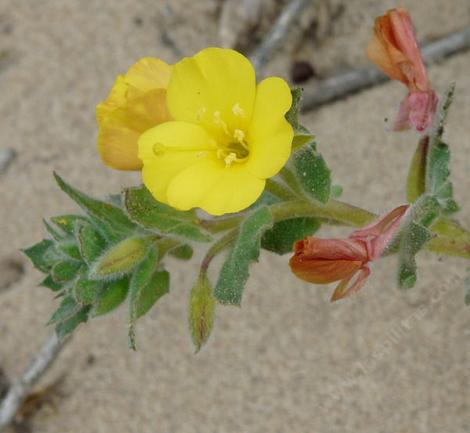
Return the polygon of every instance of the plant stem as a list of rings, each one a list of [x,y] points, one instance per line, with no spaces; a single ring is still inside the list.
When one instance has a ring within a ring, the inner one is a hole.
[[[268,179],[266,182],[266,190],[268,191],[277,197],[281,199],[286,201],[291,200],[293,196],[293,192],[288,188],[282,184],[272,179]]]
[[[201,274],[205,274],[211,262],[215,256],[226,248],[230,246],[232,242],[236,239],[238,232],[238,227],[229,232],[218,240],[218,241],[214,243],[208,251],[201,264],[200,271]]]
[[[331,200],[325,205],[320,203],[303,200],[292,200],[290,201],[276,203],[270,206],[271,211],[275,222],[298,217],[313,217],[322,219],[355,227],[360,227],[370,223],[377,218],[377,215],[355,206],[336,200]],[[237,215],[221,219],[209,220],[201,220],[201,225],[213,233],[218,233],[239,226],[244,216]]]

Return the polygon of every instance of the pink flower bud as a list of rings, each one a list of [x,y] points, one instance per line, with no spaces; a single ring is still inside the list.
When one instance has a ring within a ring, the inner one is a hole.
[[[400,8],[390,10],[384,15],[375,19],[374,33],[367,49],[367,54],[370,60],[392,79],[400,81],[407,86],[409,92],[405,100],[401,103],[399,113],[394,126],[395,131],[412,128],[422,132],[429,127],[437,107],[437,96],[430,86],[426,71],[416,39],[410,16],[406,10]]]
[[[379,258],[390,243],[398,228],[401,221],[409,206],[405,205],[394,209],[372,224],[354,232],[346,239],[322,239],[314,237],[309,237],[296,243],[294,247],[295,252],[290,261],[290,267],[294,274],[305,281],[317,284],[324,284],[339,281],[331,299],[333,301],[341,299],[358,291],[364,284],[370,273],[368,263]]]

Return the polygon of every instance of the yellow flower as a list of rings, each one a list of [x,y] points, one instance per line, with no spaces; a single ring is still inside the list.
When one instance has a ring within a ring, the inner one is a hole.
[[[207,48],[190,58],[185,58],[173,66],[170,82],[167,89],[167,106],[173,121],[165,122],[143,133],[139,140],[139,157],[143,162],[143,181],[156,199],[180,210],[186,210],[198,207],[214,215],[241,211],[255,202],[264,189],[266,179],[277,174],[289,158],[294,131],[284,117],[292,103],[290,89],[285,81],[276,77],[267,78],[257,85],[254,69],[247,58],[233,50],[216,48]]]
[[[131,67],[125,75],[118,76],[107,99],[97,106],[96,115],[99,127],[98,144],[98,149],[103,162],[113,168],[123,170],[138,170],[142,169],[142,163],[138,156],[138,139],[142,132],[170,119],[166,106],[166,89],[168,85],[171,73],[171,66],[158,59],[152,58],[143,58]]]

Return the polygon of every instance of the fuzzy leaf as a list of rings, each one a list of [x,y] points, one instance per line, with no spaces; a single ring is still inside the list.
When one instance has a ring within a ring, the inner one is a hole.
[[[93,279],[113,279],[118,278],[131,271],[145,256],[147,252],[149,244],[149,240],[142,237],[132,237],[126,239],[111,247],[99,258],[93,263],[90,269],[90,277]]]
[[[401,225],[399,234],[388,249],[390,252],[393,248],[393,244],[397,243],[398,247],[399,267],[398,277],[400,288],[405,289],[411,288],[415,285],[417,277],[417,268],[415,258],[416,254],[422,249],[425,244],[434,237],[429,227],[436,222],[440,215],[440,207],[438,202],[434,196],[422,195],[414,204],[410,209],[406,218]]]
[[[278,222],[274,224],[272,228],[265,232],[262,238],[261,244],[263,248],[281,255],[292,252],[293,244],[297,241],[314,234],[320,227],[320,222],[313,218],[304,217],[302,218],[295,218]]]
[[[144,185],[140,187],[130,188],[124,191],[124,200],[125,206],[132,220],[146,229],[156,231],[159,233],[171,233],[191,240],[200,241],[210,241],[212,237],[196,224],[197,218],[194,211],[179,211],[157,201],[156,201]]]
[[[190,260],[192,257],[194,252],[192,247],[191,246],[187,244],[183,244],[183,245],[177,247],[169,251],[170,255],[181,260]]]
[[[22,250],[22,251],[31,261],[36,268],[42,272],[47,273],[50,271],[54,264],[60,260],[60,257],[55,250],[54,246],[54,242],[52,240],[46,239],[32,246]]]
[[[129,282],[128,277],[108,283],[101,291],[98,300],[94,304],[92,309],[90,313],[90,317],[100,316],[112,311],[122,304],[126,298],[129,290]]]
[[[86,212],[111,228],[116,240],[128,234],[135,229],[135,225],[129,219],[126,215],[123,210],[109,203],[92,198],[86,195],[65,182],[60,176],[54,173],[55,179],[62,190]]]
[[[322,156],[317,151],[314,142],[304,146],[292,155],[292,161],[298,181],[308,196],[323,203],[327,203],[330,197],[331,187],[331,173]]]
[[[190,294],[189,313],[189,323],[192,340],[195,346],[197,353],[207,341],[211,333],[213,327],[216,301],[212,294],[212,288],[206,274],[200,275],[196,283],[193,287]]]
[[[415,256],[425,243],[432,239],[432,234],[428,228],[414,222],[411,222],[401,233],[399,256],[399,286],[403,289],[408,289],[414,287],[417,279],[417,267],[415,259]]]
[[[66,336],[70,334],[82,323],[86,322],[88,319],[88,313],[90,309],[90,306],[82,306],[73,316],[62,322],[57,325],[55,329],[57,336],[59,340],[63,340]]]
[[[57,283],[61,283],[69,281],[76,277],[83,263],[73,260],[65,260],[56,263],[53,267],[51,271],[51,276],[53,280]]]
[[[57,310],[53,314],[49,320],[48,325],[55,324],[66,320],[71,317],[78,312],[82,307],[76,302],[72,296],[68,296],[63,298]]]
[[[106,247],[106,242],[97,229],[91,224],[87,222],[79,222],[76,226],[76,238],[77,236],[81,256],[86,263],[90,265],[92,263],[102,255]]]
[[[426,166],[429,136],[424,136],[419,142],[411,163],[407,180],[407,200],[411,203],[415,202],[425,191],[425,184]]]
[[[246,217],[240,227],[239,233],[232,250],[223,265],[214,292],[214,296],[220,303],[240,305],[244,287],[249,276],[249,267],[252,261],[258,260],[260,249],[261,238],[264,232],[272,226],[273,221],[271,211],[266,207],[260,207]]]
[[[56,246],[57,250],[64,254],[64,256],[75,260],[81,260],[81,256],[79,248],[75,240],[71,239],[66,239],[68,240],[63,240],[56,243]]]
[[[146,266],[142,266],[140,278],[134,279],[134,273],[130,286],[130,312],[129,335],[129,346],[136,351],[135,338],[135,324],[136,320],[147,313],[162,296],[169,292],[169,286],[170,276],[167,271],[156,271],[147,278],[151,264],[147,262]],[[150,253],[149,260],[153,258]],[[148,269],[143,269],[145,267]]]
[[[302,126],[299,122],[298,118],[301,110],[302,92],[302,88],[295,88],[291,90],[292,96],[292,104],[289,110],[285,115],[286,119],[291,125],[294,132],[294,136],[292,146],[293,151],[301,147],[310,142],[314,139],[314,135],[310,133],[308,129]]]
[[[50,275],[47,275],[39,285],[50,289],[51,290],[55,292],[60,291],[64,286],[64,284],[55,282]]]
[[[87,278],[85,273],[82,273],[75,283],[73,290],[73,294],[75,299],[79,304],[86,305],[94,303],[99,297],[103,286],[102,281],[90,280]]]
[[[74,235],[74,231],[75,225],[77,221],[83,222],[87,222],[87,220],[84,216],[78,215],[60,215],[62,216],[51,217],[51,221],[62,230],[69,235]]]

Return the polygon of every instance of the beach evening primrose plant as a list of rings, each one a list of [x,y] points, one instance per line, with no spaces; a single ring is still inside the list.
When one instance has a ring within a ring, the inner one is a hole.
[[[450,148],[444,141],[445,123],[454,94],[454,84],[438,99],[429,83],[407,11],[395,8],[376,20],[368,55],[390,78],[402,81],[408,88],[408,94],[401,106],[395,129],[414,128],[422,133],[407,175],[404,171],[406,202],[381,216],[339,200],[342,188],[333,183],[332,174],[311,133],[300,124],[301,90],[290,89],[282,78],[269,77],[257,84],[254,70],[249,60],[237,51],[210,47],[170,65],[155,58],[143,58],[117,79],[108,97],[97,108],[99,154],[106,165],[118,170],[141,170],[144,184],[127,188],[120,194],[101,200],[87,196],[56,174],[57,185],[82,208],[83,213],[61,215],[44,222],[50,237],[23,251],[46,276],[40,284],[52,290],[61,302],[49,321],[63,339],[84,321],[113,311],[127,300],[130,347],[136,348],[136,323],[171,290],[171,274],[166,268],[166,259],[191,260],[195,244],[205,251],[188,293],[188,323],[196,351],[209,339],[220,304],[241,306],[251,267],[263,250],[282,255],[291,254],[290,269],[302,280],[323,286],[336,282],[332,300],[343,299],[359,291],[368,279],[371,263],[388,254],[398,257],[397,285],[404,290],[415,286],[418,275],[417,254],[422,250],[470,259],[470,233],[454,219],[459,207],[454,198],[449,169]],[[347,238],[334,239],[318,237],[317,232],[331,224],[354,227]],[[214,258],[226,254],[220,268],[215,268]],[[469,288],[464,299],[470,304]],[[352,140],[344,145],[355,146]],[[179,285],[173,290],[185,290]]]

